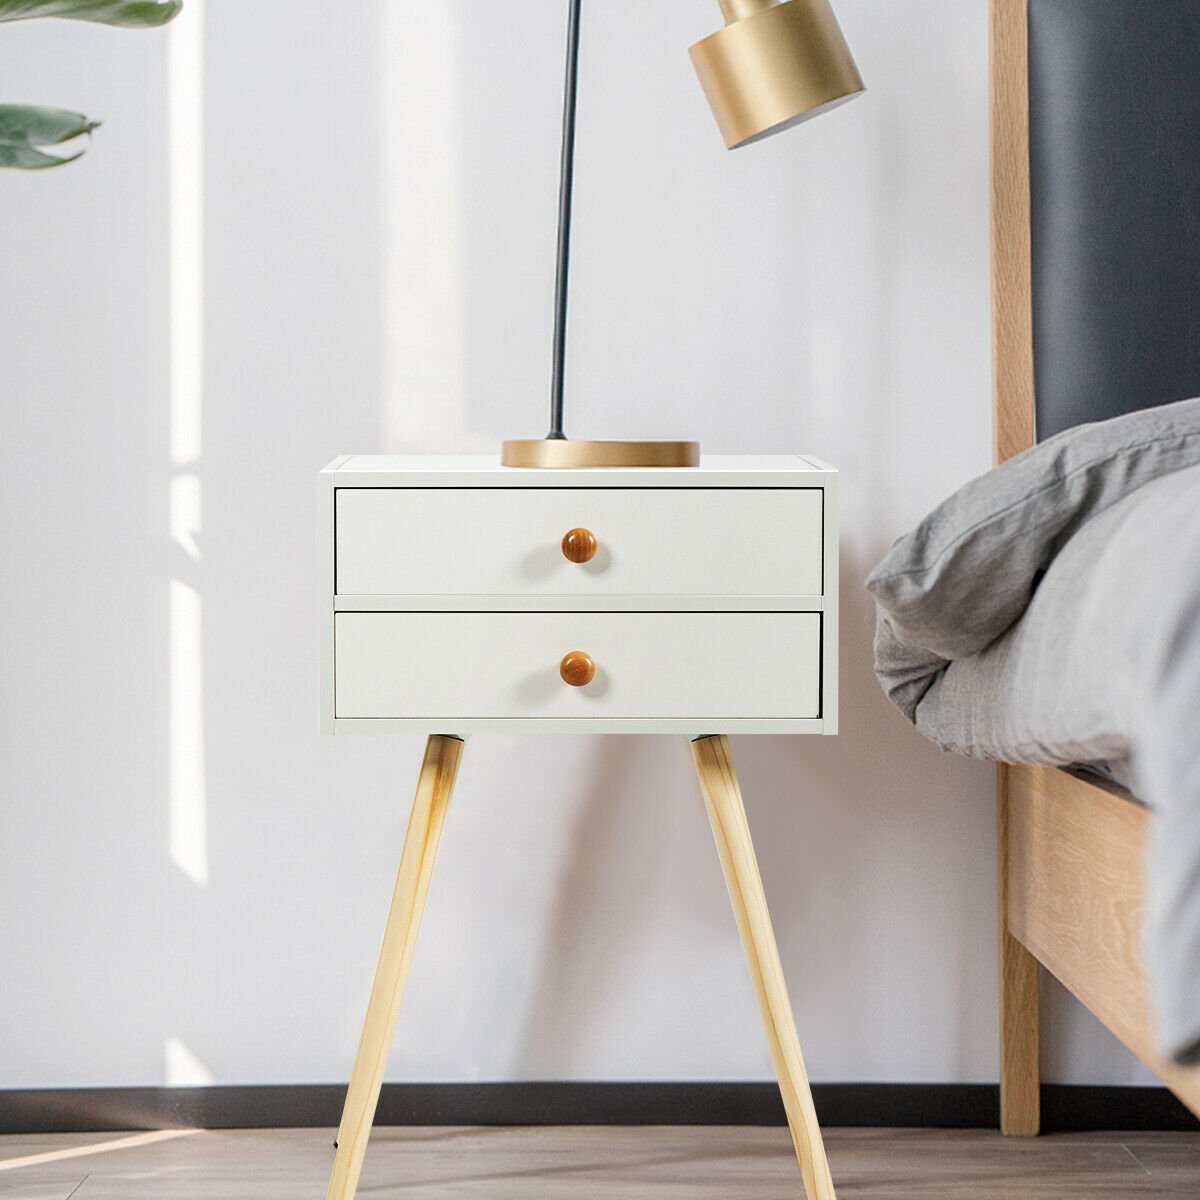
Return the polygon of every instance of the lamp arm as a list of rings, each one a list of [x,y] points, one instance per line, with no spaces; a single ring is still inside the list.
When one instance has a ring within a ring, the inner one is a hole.
[[[555,286],[555,310],[552,363],[550,428],[547,439],[565,440],[563,429],[563,400],[565,365],[568,285],[573,186],[575,129],[581,0],[569,0],[566,65],[564,86]]]

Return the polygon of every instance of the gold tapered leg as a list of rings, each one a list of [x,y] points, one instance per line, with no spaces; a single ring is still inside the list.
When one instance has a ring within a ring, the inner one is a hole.
[[[445,817],[463,751],[462,739],[438,734],[428,738],[367,1011],[339,1129],[335,1159],[326,1200],[354,1200],[362,1166],[437,853]]]
[[[728,741],[722,734],[693,739],[690,745],[764,1024],[808,1200],[835,1200],[835,1195],[756,859]]]

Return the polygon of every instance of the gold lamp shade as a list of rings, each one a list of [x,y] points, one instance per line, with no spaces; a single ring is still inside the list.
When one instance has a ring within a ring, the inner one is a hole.
[[[736,148],[794,125],[864,91],[864,84],[828,0],[719,0],[726,22],[725,28],[693,45],[688,51],[728,149]]]

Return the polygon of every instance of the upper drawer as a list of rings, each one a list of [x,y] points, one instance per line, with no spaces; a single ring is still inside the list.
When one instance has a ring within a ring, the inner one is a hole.
[[[764,595],[813,596],[822,594],[822,490],[818,488],[342,488],[336,489],[336,593],[343,595],[601,594],[622,595]],[[589,562],[573,563],[563,555],[562,536],[575,527],[592,531],[598,550]]]

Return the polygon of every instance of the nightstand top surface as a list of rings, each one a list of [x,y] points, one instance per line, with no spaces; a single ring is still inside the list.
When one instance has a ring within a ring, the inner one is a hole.
[[[337,458],[324,469],[325,474],[335,474],[349,486],[359,483],[378,486],[382,477],[393,476],[432,485],[452,485],[469,478],[477,486],[554,487],[671,486],[762,486],[776,483],[786,486],[805,486],[804,475],[812,476],[811,486],[821,486],[820,477],[835,472],[833,468],[817,459],[798,455],[702,455],[700,465],[694,468],[540,469],[513,468],[502,466],[497,455],[354,455]]]

